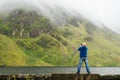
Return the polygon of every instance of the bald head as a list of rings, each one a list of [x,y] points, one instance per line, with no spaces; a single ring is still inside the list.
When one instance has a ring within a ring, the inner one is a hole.
[[[86,46],[86,45],[85,41],[83,44],[82,42],[82,46]]]

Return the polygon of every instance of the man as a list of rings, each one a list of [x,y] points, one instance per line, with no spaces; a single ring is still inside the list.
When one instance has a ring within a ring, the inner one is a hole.
[[[80,47],[79,46],[78,51],[80,51],[80,61],[79,61],[77,73],[80,73],[81,68],[82,64],[83,60],[84,61],[86,68],[86,69],[89,75],[91,73],[89,68],[87,56],[87,52],[88,48],[87,49],[86,43],[82,43]]]

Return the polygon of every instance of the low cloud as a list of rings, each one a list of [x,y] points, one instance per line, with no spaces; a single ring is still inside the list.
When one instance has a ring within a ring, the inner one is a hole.
[[[50,9],[48,8],[53,8],[53,9],[57,6],[61,6],[62,8],[72,12],[75,13],[71,10],[75,10],[77,11],[84,16],[88,18],[92,21],[97,24],[99,24],[99,21],[106,25],[109,28],[114,31],[118,33],[120,33],[120,25],[119,20],[120,22],[120,15],[119,17],[120,12],[120,8],[119,10],[120,4],[119,6],[120,1],[118,0],[0,0],[0,12],[8,12],[18,8],[24,8],[30,10],[28,9],[41,10],[45,13],[47,13],[47,8]],[[47,7],[45,6],[46,4],[47,6]]]

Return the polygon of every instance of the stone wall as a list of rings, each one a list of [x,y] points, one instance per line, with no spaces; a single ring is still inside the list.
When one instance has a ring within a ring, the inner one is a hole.
[[[101,76],[98,74],[58,74],[44,75],[36,75],[22,74],[15,74],[11,75],[0,75],[0,80],[120,80],[120,75],[107,75]]]

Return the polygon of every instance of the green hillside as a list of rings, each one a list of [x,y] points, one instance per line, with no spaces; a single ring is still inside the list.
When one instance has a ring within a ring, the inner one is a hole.
[[[94,31],[92,35],[88,34],[88,33],[84,27],[85,27],[85,23],[83,26],[82,24],[78,27],[71,26],[67,27],[64,27],[64,30],[68,29],[66,30],[74,33],[66,38],[73,43],[71,44],[74,45],[75,45],[75,48],[76,50],[79,46],[81,42],[86,42],[88,46],[89,50],[88,52],[89,54],[88,53],[89,62],[91,66],[119,66],[120,55],[119,50],[120,52],[119,46],[120,48],[120,42],[119,44],[118,40],[115,39],[114,36],[113,37],[111,33],[111,38],[106,38],[105,35],[108,36],[110,35],[103,33],[105,32],[99,31]],[[72,59],[71,63],[75,65],[77,65],[79,57],[78,58],[79,54],[76,54],[79,52],[75,52],[75,54],[72,54],[75,56],[72,56],[71,61]]]
[[[64,19],[66,16],[66,20],[65,18],[63,22],[62,19],[59,19],[60,25],[56,25],[47,17],[42,14],[43,13],[39,14],[37,12],[33,11],[20,10],[16,10],[11,13],[5,18],[1,18],[0,21],[0,34],[1,32],[0,39],[0,54],[3,56],[0,56],[0,63],[1,65],[10,66],[17,66],[21,65],[26,66],[77,66],[79,59],[79,53],[77,49],[82,42],[86,42],[88,46],[89,49],[88,54],[89,62],[90,66],[120,66],[120,61],[119,63],[120,57],[120,48],[119,50],[120,45],[119,41],[120,39],[120,35],[117,34],[113,32],[105,27],[103,28],[99,28],[93,24],[88,20],[78,15],[77,16],[73,15],[64,15]]]
[[[0,65],[3,66],[22,66],[26,65],[26,61],[27,57],[23,52],[24,51],[22,51],[18,48],[18,44],[17,46],[16,43],[12,40],[7,37],[0,34]]]
[[[45,66],[39,62],[43,61],[48,64],[45,65],[47,66],[51,65],[68,65],[68,63],[67,64],[63,64],[63,61],[68,62],[69,57],[67,50],[67,49],[62,43],[51,36],[47,34],[41,34],[39,37],[35,38],[19,39],[18,38],[14,40],[16,41],[16,42],[21,48],[29,57],[28,62],[27,60],[27,64],[33,66],[33,65],[36,66]]]

